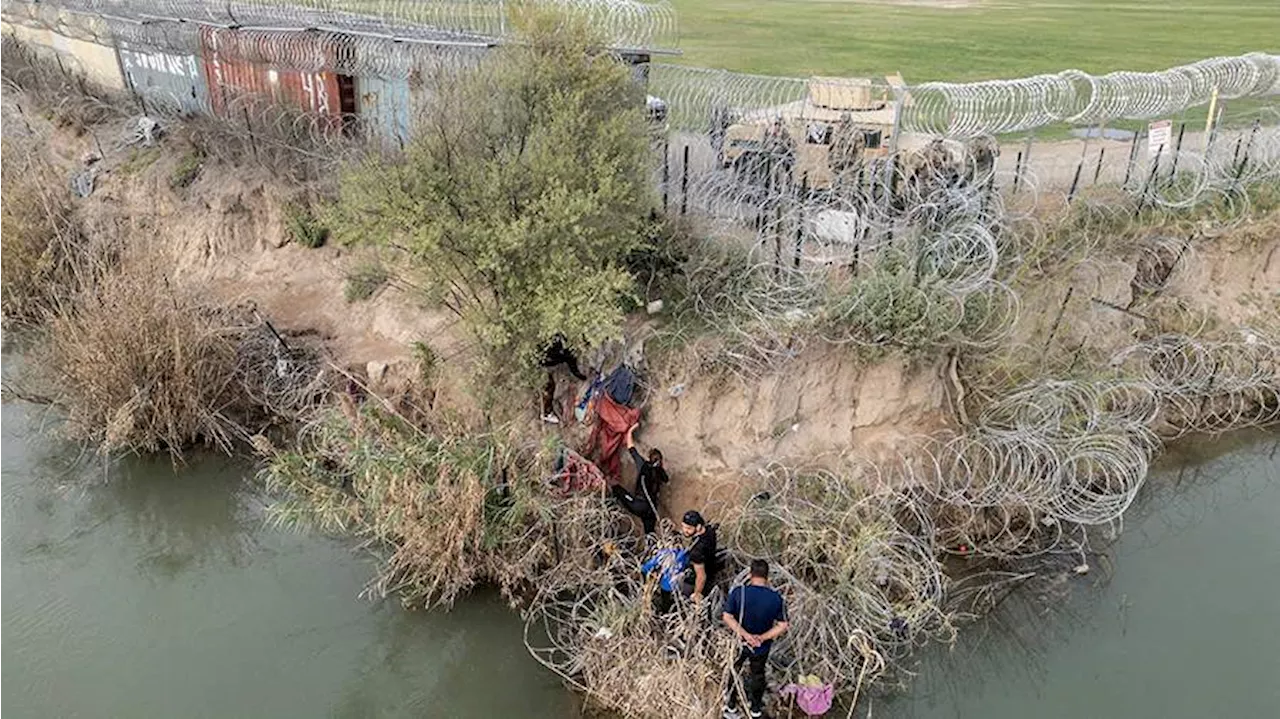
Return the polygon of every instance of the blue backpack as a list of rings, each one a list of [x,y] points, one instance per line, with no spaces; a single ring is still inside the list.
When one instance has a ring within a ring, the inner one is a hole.
[[[628,366],[624,364],[618,367],[610,374],[605,383],[605,387],[611,399],[624,406],[629,406],[633,398],[636,380],[635,372]]]
[[[687,559],[688,551],[684,549],[674,549],[668,548],[659,550],[655,555],[644,563],[641,568],[643,574],[647,576],[656,569],[661,569],[660,586],[664,591],[671,592],[677,591],[680,585],[682,575],[687,567]]]

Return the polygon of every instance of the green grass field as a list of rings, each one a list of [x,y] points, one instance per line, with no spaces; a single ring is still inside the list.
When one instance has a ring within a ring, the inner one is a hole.
[[[671,0],[679,19],[683,56],[678,62],[769,75],[877,76],[900,70],[908,82],[1008,78],[1072,68],[1098,73],[1121,69],[1156,70],[1212,56],[1237,54],[1257,50],[1280,53],[1280,0],[1003,0],[939,3],[875,0]],[[941,4],[968,5],[960,8],[939,8]]]

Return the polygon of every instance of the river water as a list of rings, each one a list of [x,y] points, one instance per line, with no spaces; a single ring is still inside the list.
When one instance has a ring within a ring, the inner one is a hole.
[[[571,717],[576,706],[555,678],[530,659],[522,646],[519,620],[493,596],[474,597],[448,613],[407,612],[393,601],[369,602],[357,598],[374,565],[344,542],[269,528],[243,465],[208,457],[175,474],[167,460],[132,460],[106,470],[53,438],[39,411],[20,403],[3,406],[3,686],[5,719],[60,717]],[[1008,602],[992,620],[963,629],[957,649],[921,652],[920,677],[906,696],[872,702],[873,716],[929,719],[1273,717],[1280,705],[1280,456],[1274,437],[1251,435],[1200,447],[1200,455],[1174,457],[1170,467],[1153,475],[1151,497],[1136,508],[1112,553],[1113,575],[1097,567],[1048,613],[1033,597]]]
[[[1165,457],[1127,517],[1121,539],[1109,549],[1111,572],[1099,560],[1085,577],[1072,577],[1065,600],[1045,602],[1038,596],[1016,595],[988,620],[962,630],[956,648],[922,652],[919,677],[906,695],[873,705],[873,716],[893,719],[1263,719],[1280,716],[1280,437],[1246,433],[1189,447]]]
[[[72,449],[49,438],[37,412],[24,404],[3,406],[3,658],[3,708],[5,719],[95,717],[566,717],[572,714],[571,696],[523,648],[519,619],[494,596],[461,603],[450,613],[407,612],[396,601],[368,602],[358,597],[374,565],[346,543],[264,527],[261,502],[245,478],[245,467],[215,458],[203,459],[176,475],[167,459],[127,462],[104,474],[101,464],[77,458]]]

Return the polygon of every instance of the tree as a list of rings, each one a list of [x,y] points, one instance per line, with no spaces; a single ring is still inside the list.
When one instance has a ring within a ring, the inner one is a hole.
[[[369,161],[345,174],[332,220],[337,239],[394,245],[408,252],[434,298],[464,319],[493,356],[531,366],[542,345],[558,332],[574,344],[599,342],[618,333],[622,319],[621,300],[633,290],[623,262],[628,253],[640,246],[648,202],[648,148],[641,92],[626,69],[579,19],[541,12],[528,12],[519,17],[523,35],[518,43],[501,46],[468,71],[447,68],[431,76],[432,98],[402,159]]]

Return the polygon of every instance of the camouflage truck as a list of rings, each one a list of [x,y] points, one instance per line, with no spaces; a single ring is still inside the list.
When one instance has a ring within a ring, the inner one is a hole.
[[[784,105],[745,111],[730,117],[725,112],[719,124],[719,137],[714,138],[723,167],[733,169],[740,179],[753,184],[776,184],[780,182],[803,184],[812,189],[825,189],[888,154],[896,129],[894,87],[903,85],[900,77],[890,76],[887,85],[875,86],[870,79],[814,78],[809,81],[807,97]]]
[[[731,168],[742,182],[766,188],[801,187],[819,191],[861,186],[866,174],[881,171],[891,150],[900,151],[892,172],[894,189],[921,192],[925,189],[970,182],[990,175],[998,148],[991,138],[976,138],[965,142],[914,135],[893,135],[899,132],[896,112],[912,103],[900,75],[886,76],[886,83],[877,85],[868,79],[811,78],[804,98],[788,104],[734,113],[723,111],[713,121],[713,141],[723,168]],[[896,93],[904,94],[901,107],[896,103]]]

